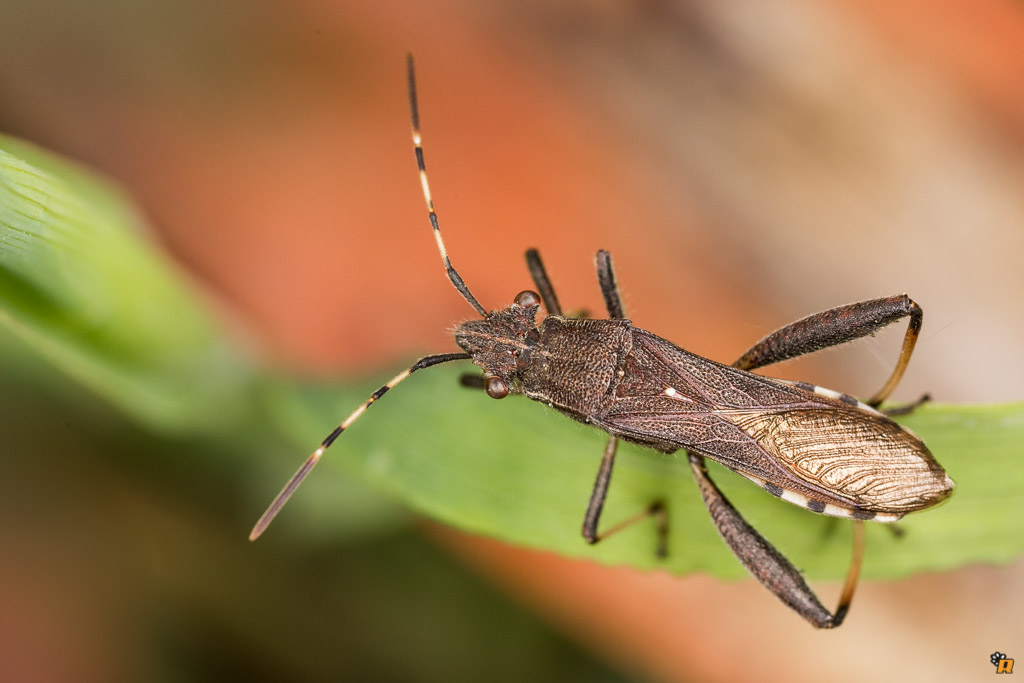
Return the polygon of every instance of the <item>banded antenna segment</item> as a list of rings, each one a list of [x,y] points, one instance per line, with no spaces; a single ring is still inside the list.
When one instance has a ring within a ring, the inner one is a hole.
[[[469,290],[464,281],[450,261],[441,233],[430,190],[424,160],[416,90],[414,62],[411,52],[407,57],[408,90],[412,127],[412,136],[422,189],[434,237],[449,279],[466,301],[483,317],[487,317],[487,312]]]

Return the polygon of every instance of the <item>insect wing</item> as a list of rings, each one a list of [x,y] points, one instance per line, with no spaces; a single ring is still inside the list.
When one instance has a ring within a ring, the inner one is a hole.
[[[858,511],[871,511],[887,516],[898,516],[934,505],[948,496],[952,489],[952,482],[918,437],[887,418],[858,408],[839,405],[766,412],[728,411],[723,417],[756,440],[775,462],[782,464],[803,481],[829,491],[854,502]]]
[[[752,374],[696,356],[646,331],[634,329],[632,351],[614,401],[601,417],[602,426],[623,438],[668,451],[684,449],[704,455],[751,479],[775,495],[812,510],[832,515],[893,521],[908,512],[930,506],[948,496],[953,484],[918,437],[877,412],[793,384]]]

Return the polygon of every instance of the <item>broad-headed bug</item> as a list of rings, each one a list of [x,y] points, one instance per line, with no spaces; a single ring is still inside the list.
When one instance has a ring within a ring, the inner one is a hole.
[[[466,383],[482,388],[495,399],[519,393],[610,434],[583,523],[583,537],[592,544],[648,515],[659,521],[659,553],[665,553],[665,507],[657,502],[639,515],[602,533],[597,530],[620,438],[669,454],[683,449],[716,528],[745,567],[775,595],[818,628],[838,627],[847,613],[859,573],[863,547],[862,519],[893,523],[905,514],[930,507],[949,497],[954,485],[919,437],[877,409],[902,377],[921,329],[923,310],[905,294],[842,306],[804,318],[763,338],[730,366],[700,357],[634,325],[625,317],[608,251],[598,251],[595,266],[610,319],[565,318],[537,251],[526,251],[526,261],[538,291],[521,291],[507,308],[488,312],[470,292],[447,255],[431,197],[423,158],[412,56],[407,63],[414,150],[433,235],[450,281],[482,318],[461,324],[454,339],[463,352],[426,356],[382,386],[340,424],[322,442],[282,490],[252,530],[251,540],[259,536],[327,449],[376,400],[418,370],[451,361],[472,360],[484,374]],[[703,458],[708,457],[751,480],[771,494],[817,513],[855,520],[853,557],[835,614],[826,610],[792,564],[743,519],[708,475]],[[907,316],[909,324],[895,369],[881,389],[866,402],[816,386],[753,375],[750,370],[863,337]],[[535,322],[542,303],[548,315]]]

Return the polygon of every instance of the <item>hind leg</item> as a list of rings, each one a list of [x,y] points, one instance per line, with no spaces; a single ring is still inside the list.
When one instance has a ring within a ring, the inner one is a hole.
[[[784,360],[865,337],[890,324],[907,316],[910,320],[895,368],[883,386],[866,402],[875,408],[889,396],[902,377],[912,354],[921,329],[923,312],[919,305],[904,294],[842,306],[812,315],[779,329],[758,342],[739,358],[733,365],[739,369],[751,370]]]

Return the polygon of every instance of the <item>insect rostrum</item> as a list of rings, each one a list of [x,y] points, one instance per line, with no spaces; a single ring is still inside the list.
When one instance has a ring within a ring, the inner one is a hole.
[[[908,513],[931,507],[949,496],[954,485],[920,438],[877,409],[900,380],[917,340],[923,317],[922,309],[904,294],[838,307],[789,324],[757,343],[731,366],[700,357],[632,324],[625,316],[608,252],[597,252],[597,276],[609,315],[608,320],[564,317],[538,252],[529,249],[525,257],[538,292],[522,291],[507,308],[487,312],[472,295],[448,257],[429,190],[421,144],[412,57],[408,59],[409,94],[416,157],[432,230],[449,279],[482,318],[460,324],[454,339],[463,352],[426,356],[387,383],[337,426],[295,474],[254,527],[250,539],[259,536],[330,445],[378,399],[417,370],[455,360],[470,360],[484,372],[482,381],[473,382],[495,399],[518,393],[610,434],[583,522],[583,537],[594,544],[647,515],[656,517],[661,535],[659,551],[664,553],[667,512],[658,500],[639,516],[601,532],[598,525],[620,439],[668,453],[683,450],[716,528],[744,566],[780,599],[817,627],[837,627],[846,615],[858,577],[863,545],[862,520],[893,522]],[[767,492],[814,512],[855,520],[854,555],[836,612],[826,610],[792,564],[743,519],[712,481],[703,463],[707,456],[758,484]],[[866,402],[819,387],[754,375],[752,369],[863,337],[906,316],[910,320],[897,364],[882,389]],[[537,323],[542,303],[547,314]]]

